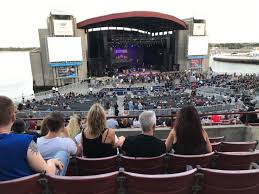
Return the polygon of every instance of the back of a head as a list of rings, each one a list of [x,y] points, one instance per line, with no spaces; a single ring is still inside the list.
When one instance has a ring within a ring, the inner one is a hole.
[[[64,125],[64,119],[63,115],[59,112],[54,112],[50,113],[47,117],[46,123],[46,127],[47,127],[49,131],[54,132],[58,132]]]
[[[24,107],[22,103],[19,103],[17,107],[17,110],[22,111]]]
[[[9,122],[14,122],[15,118],[14,116],[15,110],[15,109],[14,105],[11,99],[7,97],[3,96],[0,96],[0,127],[6,126],[7,125],[11,123]]]
[[[40,132],[41,136],[44,136],[48,134],[49,130],[47,127],[47,121],[48,117],[45,117],[42,121],[40,127]]]
[[[143,132],[147,132],[153,129],[156,125],[156,116],[154,111],[146,111],[142,112],[139,116],[139,120],[141,127],[143,131]]]
[[[186,106],[181,109],[177,114],[177,115],[174,128],[176,133],[177,141],[178,142],[184,144],[187,148],[188,146],[192,147],[192,146],[200,144],[203,140],[203,135],[201,122],[197,110],[192,106]]]
[[[26,129],[26,122],[25,124],[24,120],[17,118],[19,119],[16,119],[12,126],[12,131],[15,133],[23,133]]]
[[[69,122],[67,126],[69,133],[70,137],[73,137],[79,133],[80,129],[80,119],[77,115],[73,115],[72,117],[71,115]]]
[[[87,120],[88,128],[92,134],[96,135],[100,135],[102,131],[106,128],[106,117],[104,109],[99,103],[96,103],[92,105],[87,115]]]

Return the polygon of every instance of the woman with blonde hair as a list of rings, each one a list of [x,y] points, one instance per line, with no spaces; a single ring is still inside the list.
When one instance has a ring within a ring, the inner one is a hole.
[[[82,133],[82,140],[83,152],[83,156],[91,158],[96,158],[112,156],[117,154],[116,146],[115,141],[115,133],[114,129],[110,129],[106,127],[106,117],[105,112],[103,108],[99,103],[94,103],[91,107],[87,115],[87,126]]]
[[[79,116],[77,115],[73,115],[72,117],[71,115],[69,122],[67,126],[68,134],[69,132],[69,137],[74,138],[75,138],[76,135],[80,133],[80,124],[81,120]]]

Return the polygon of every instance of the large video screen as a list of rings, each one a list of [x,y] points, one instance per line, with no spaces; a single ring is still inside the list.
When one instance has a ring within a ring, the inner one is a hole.
[[[189,37],[188,50],[188,56],[201,55],[207,55],[208,53],[208,37],[206,36],[191,36]]]
[[[60,67],[57,69],[58,73],[58,77],[61,78],[73,78],[77,77],[77,75],[76,70],[74,66],[68,66],[66,67]]]
[[[81,37],[48,37],[47,42],[48,40],[48,48],[49,58],[49,62],[53,62],[72,61],[82,61],[82,52],[81,41]]]

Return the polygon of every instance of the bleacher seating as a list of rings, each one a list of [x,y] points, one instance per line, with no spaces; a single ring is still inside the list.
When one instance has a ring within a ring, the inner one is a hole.
[[[253,152],[218,152],[217,155],[215,163],[217,169],[226,170],[248,170],[252,162],[256,162],[259,161],[259,152],[257,151]]]
[[[149,174],[162,174],[166,172],[165,169],[165,154],[157,157],[143,158],[139,157],[139,158],[125,156],[121,156],[121,166],[127,171],[136,173]]]
[[[40,177],[40,174],[37,174],[33,175],[25,177],[12,180],[8,181],[0,181],[0,194],[40,194],[42,190],[42,188],[38,181],[39,181]]]
[[[168,157],[168,173],[184,172],[186,170],[186,166],[189,165],[193,167],[194,167],[197,165],[199,165],[203,167],[208,167],[212,158],[212,157],[214,154],[214,152],[211,152],[211,153],[199,155],[187,155],[169,154]]]
[[[216,143],[211,143],[212,149],[212,151],[219,151],[220,149],[221,142],[214,142]]]
[[[203,168],[199,170],[199,175],[203,175],[201,177],[201,190],[200,194],[258,194],[259,192],[259,169],[251,170],[234,171],[228,170],[219,170]]]
[[[219,136],[221,137],[209,137],[209,139],[210,143],[214,143],[223,142],[224,138],[224,136]]]
[[[254,151],[256,148],[258,144],[258,143],[257,139],[256,141],[248,142],[222,142],[220,147],[220,151],[223,152],[243,152]]]
[[[78,157],[76,158],[77,162],[77,169],[79,173],[79,175],[94,175],[107,173],[116,171],[117,169],[118,171],[118,157],[116,156],[109,156],[111,157],[99,158],[86,158]]]
[[[126,178],[125,185],[125,193],[128,194],[191,194],[192,192],[192,187],[194,183],[194,178],[196,170],[197,169],[194,169],[189,171],[180,173],[163,175],[148,175],[126,172],[122,173],[124,174]]]
[[[51,194],[116,194],[117,190],[117,182],[118,172],[113,172],[111,173],[103,174],[99,175],[83,176],[71,176],[67,177],[63,176],[52,176],[48,175],[46,176],[48,188],[51,192]],[[26,189],[30,190],[30,187]]]

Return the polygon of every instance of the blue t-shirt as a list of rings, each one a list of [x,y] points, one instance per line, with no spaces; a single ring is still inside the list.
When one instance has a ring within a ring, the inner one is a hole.
[[[0,181],[13,180],[11,179],[20,178],[26,176],[31,175],[34,173],[32,169],[30,167],[27,160],[27,151],[30,144],[33,139],[33,136],[24,134],[17,134],[12,133],[8,134],[0,134]]]

